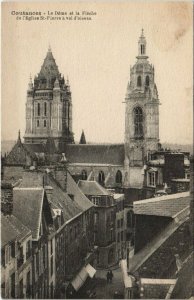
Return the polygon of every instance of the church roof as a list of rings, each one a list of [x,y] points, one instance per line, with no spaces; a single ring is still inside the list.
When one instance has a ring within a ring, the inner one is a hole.
[[[65,153],[66,157],[70,164],[71,163],[85,163],[102,164],[119,165],[123,165],[124,161],[124,144],[78,144],[70,144],[65,146]]]
[[[65,82],[64,79],[64,77],[62,77],[54,58],[51,50],[50,47],[49,48],[40,71],[36,77],[35,75],[34,84],[35,89],[45,89],[49,88],[49,89],[53,88],[56,80],[57,79],[59,83],[59,86],[63,86]]]
[[[49,77],[52,78],[56,78],[60,75],[57,64],[56,63],[52,53],[51,49],[49,48],[40,71],[38,76],[41,77],[45,78]]]
[[[31,144],[25,143],[27,144],[23,144],[26,149],[30,152],[33,153],[44,153],[45,151],[45,144],[42,143],[38,144],[34,144],[36,143]]]

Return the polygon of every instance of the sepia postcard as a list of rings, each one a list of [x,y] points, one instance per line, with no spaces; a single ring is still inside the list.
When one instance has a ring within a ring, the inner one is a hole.
[[[193,1],[80,1],[25,2],[1,2],[2,29],[1,33],[2,67],[1,85],[2,91],[1,110],[1,299],[194,299],[194,249],[193,145]]]

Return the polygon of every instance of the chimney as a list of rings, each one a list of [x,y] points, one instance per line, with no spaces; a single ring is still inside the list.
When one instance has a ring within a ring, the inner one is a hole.
[[[12,213],[13,207],[13,187],[11,183],[1,181],[1,210],[3,214],[7,215]]]

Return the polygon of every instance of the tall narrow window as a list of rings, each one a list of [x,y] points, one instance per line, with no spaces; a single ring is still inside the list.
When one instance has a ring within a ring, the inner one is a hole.
[[[143,51],[143,45],[141,45],[141,55]]]
[[[40,116],[40,103],[38,103],[37,108],[37,115]]]
[[[46,120],[44,120],[44,127],[46,127]]]
[[[39,120],[37,120],[37,127],[39,127],[40,123],[39,124]]]
[[[137,86],[140,87],[141,87],[142,83],[141,78],[141,76],[138,76],[137,79]]]
[[[121,184],[122,182],[122,174],[120,170],[118,170],[116,174],[116,183],[117,183]]]
[[[141,53],[142,55],[145,54],[145,45],[142,44],[141,47]]]
[[[105,180],[105,176],[103,171],[100,171],[98,177],[98,179],[99,183],[103,185]]]
[[[149,77],[147,74],[146,79],[146,86],[149,86],[149,80],[150,82]]]
[[[141,108],[140,107],[136,107],[134,110],[134,134],[136,138],[140,138],[143,137],[143,113]]]
[[[48,103],[44,102],[44,116],[48,115],[47,114],[47,104]]]

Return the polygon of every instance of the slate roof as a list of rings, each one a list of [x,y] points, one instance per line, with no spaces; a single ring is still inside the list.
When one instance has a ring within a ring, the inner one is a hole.
[[[191,238],[189,232],[189,218],[188,220],[189,210],[186,216],[178,222],[176,222],[173,220],[171,224],[161,233],[143,249],[139,253],[141,257],[141,261],[139,265],[136,265],[136,269],[138,272],[140,277],[149,278],[170,278],[174,277],[177,270],[176,259],[175,255],[179,255],[181,261],[184,261],[186,257],[188,257],[192,250]]]
[[[99,182],[93,181],[80,180],[79,179],[78,186],[85,195],[100,196],[105,195],[109,195],[111,194],[98,183]]]
[[[171,297],[171,299],[189,299],[193,296],[194,298],[194,252],[192,252],[190,256],[184,261],[183,265],[178,274],[178,279],[174,289],[173,290]]]
[[[175,285],[176,281],[176,279],[157,279],[141,278],[141,286],[142,290],[141,294],[141,298],[146,299],[166,299],[167,294],[170,288],[173,289]]]
[[[36,156],[34,152],[30,149],[25,146],[26,145],[20,142],[22,141],[18,140],[16,144],[13,147],[7,156],[5,162],[7,164],[25,164],[26,162],[26,154],[30,156],[33,160],[36,160]]]
[[[33,144],[28,143],[24,143],[26,144],[23,144],[26,149],[30,152],[35,153],[44,153],[45,151],[45,145],[42,143],[38,144],[32,143]]]
[[[5,215],[1,214],[1,247],[3,247],[10,242],[16,240],[20,241],[24,238],[31,234],[31,232],[29,228],[28,228],[20,222],[20,220],[13,215],[9,215],[3,216]]]
[[[137,201],[134,201],[134,212],[135,214],[148,215],[160,216],[169,217],[174,217],[184,209],[189,206],[190,200],[189,192],[184,192],[182,193],[172,194],[154,198]]]
[[[83,194],[74,181],[69,173],[67,173],[67,192],[63,191],[57,182],[52,176],[52,175],[48,173],[46,185],[52,187],[52,197],[48,197],[48,199],[52,204],[52,208],[58,208],[63,210],[63,215],[65,223],[66,222],[86,210],[93,206],[90,200]],[[23,178],[20,187],[37,187],[42,188],[43,184],[43,180],[44,172],[29,171],[24,173]],[[75,196],[73,201],[68,194]],[[45,187],[46,192],[48,187]]]
[[[17,187],[13,189],[13,215],[20,219],[23,224],[29,228],[32,232],[32,239],[37,240],[39,236],[39,231],[41,218],[43,202],[44,189],[39,187],[29,188],[25,188]]]
[[[67,160],[71,163],[86,163],[101,164],[122,165],[124,164],[124,144],[72,144],[68,144],[70,145],[66,145],[64,150]]]
[[[74,201],[78,203],[78,205],[83,209],[81,210],[86,210],[94,206],[91,202],[84,194],[79,188],[73,179],[69,172],[67,174],[67,193],[69,194],[73,194],[74,196]]]

